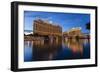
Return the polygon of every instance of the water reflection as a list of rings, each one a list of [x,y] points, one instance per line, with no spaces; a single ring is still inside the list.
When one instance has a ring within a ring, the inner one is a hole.
[[[65,45],[72,50],[73,54],[74,53],[80,52],[82,55],[83,51],[83,47],[84,41],[83,39],[78,40],[80,39],[67,39],[69,40],[65,41]]]
[[[57,60],[72,59],[79,59],[90,58],[90,44],[89,39],[66,39],[66,40],[58,44],[54,43],[45,42],[41,42],[37,41],[38,42],[34,41],[36,42],[32,41],[25,41],[24,44],[25,45],[24,48],[25,49],[24,52],[24,60],[25,62],[32,61],[42,61],[47,60],[45,61],[50,60]]]

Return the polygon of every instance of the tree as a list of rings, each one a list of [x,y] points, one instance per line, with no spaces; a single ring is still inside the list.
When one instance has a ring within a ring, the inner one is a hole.
[[[86,29],[90,30],[90,22],[86,24]]]

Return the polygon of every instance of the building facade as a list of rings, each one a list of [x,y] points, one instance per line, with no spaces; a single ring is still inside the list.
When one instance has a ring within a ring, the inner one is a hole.
[[[34,20],[33,27],[33,32],[34,34],[43,35],[48,35],[46,36],[50,35],[57,36],[62,36],[62,29],[59,25],[55,25],[48,22],[44,21],[40,19],[36,19],[38,20]]]
[[[44,37],[44,41],[48,41],[46,42],[50,41],[48,42],[53,43],[55,42],[58,43],[62,41],[62,27],[61,27],[58,25],[52,24],[46,21],[44,21],[41,19],[38,19],[34,20],[33,26],[33,30],[34,36],[35,34],[39,36]]]
[[[84,36],[82,32],[81,33],[81,28],[77,27],[78,28],[73,28],[68,31],[63,33],[63,36],[65,36],[69,38],[83,38]]]

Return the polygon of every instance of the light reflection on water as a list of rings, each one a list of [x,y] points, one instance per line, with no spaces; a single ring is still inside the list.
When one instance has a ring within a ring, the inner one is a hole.
[[[90,44],[89,39],[68,39],[62,42],[63,43],[58,44],[52,43],[54,44],[46,43],[45,44],[43,43],[40,44],[39,42],[29,41],[25,41],[24,44],[24,60],[25,62],[32,61],[43,61],[47,60],[45,61],[50,60],[60,60],[75,59],[83,59],[90,58]]]

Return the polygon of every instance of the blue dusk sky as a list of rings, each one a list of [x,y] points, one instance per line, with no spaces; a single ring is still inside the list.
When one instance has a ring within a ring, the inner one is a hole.
[[[24,30],[33,30],[33,24],[35,19],[37,18],[41,18],[41,19],[49,21],[51,23],[60,25],[62,27],[62,31],[64,32],[76,27],[81,27],[82,32],[85,33],[89,33],[89,30],[86,29],[86,25],[89,21],[90,23],[90,14],[75,13],[65,13],[51,12],[47,12],[33,11],[24,11]]]

